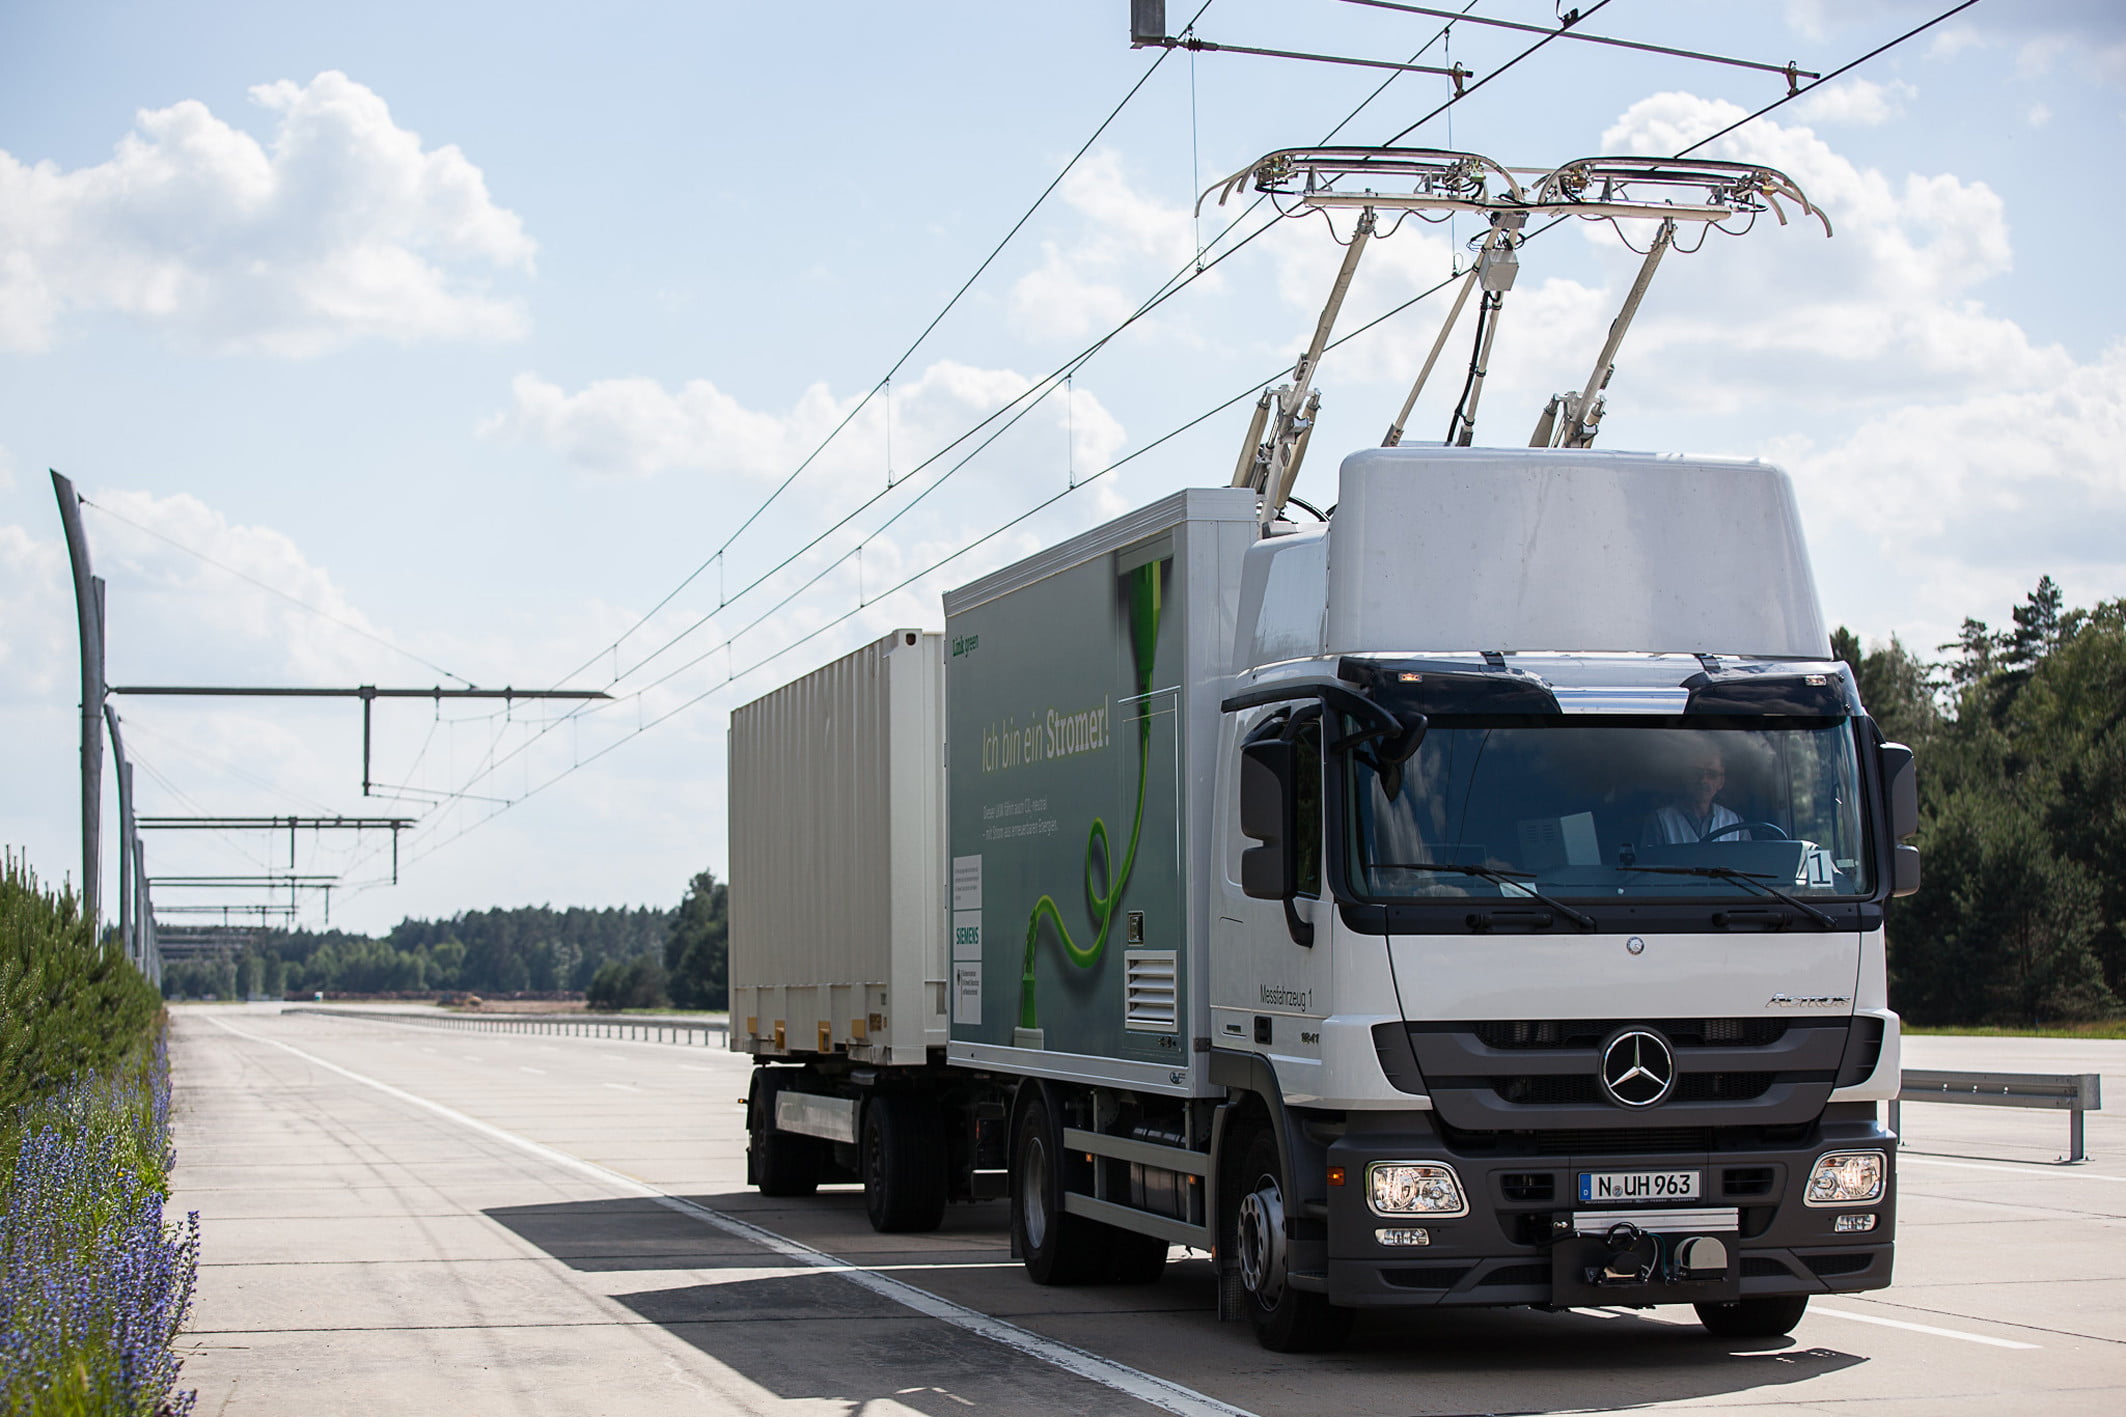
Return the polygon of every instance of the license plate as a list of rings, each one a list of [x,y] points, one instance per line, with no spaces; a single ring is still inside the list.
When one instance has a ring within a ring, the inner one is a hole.
[[[1579,1201],[1584,1202],[1611,1202],[1698,1199],[1701,1191],[1701,1173],[1694,1171],[1636,1171],[1579,1173]]]

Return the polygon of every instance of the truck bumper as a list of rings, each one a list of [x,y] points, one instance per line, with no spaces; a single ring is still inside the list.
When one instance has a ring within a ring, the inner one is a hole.
[[[1714,1149],[1663,1151],[1586,1145],[1588,1135],[1495,1134],[1473,1145],[1465,1136],[1450,1142],[1424,1113],[1350,1118],[1351,1126],[1326,1152],[1332,1177],[1340,1167],[1346,1183],[1328,1186],[1324,1218],[1293,1223],[1294,1283],[1352,1307],[1551,1305],[1562,1307],[1718,1302],[1761,1296],[1837,1293],[1882,1288],[1891,1282],[1896,1193],[1894,1140],[1864,1107],[1834,1110],[1867,1115],[1819,1121],[1799,1138],[1720,1137]],[[1445,1163],[1453,1168],[1470,1210],[1458,1219],[1377,1215],[1368,1204],[1367,1164],[1375,1161]],[[1842,1151],[1881,1151],[1885,1160],[1882,1196],[1871,1204],[1816,1207],[1803,1203],[1804,1188],[1819,1156]],[[1580,1173],[1699,1172],[1700,1196],[1690,1200],[1584,1203],[1578,1199]],[[1617,1270],[1642,1270],[1643,1279],[1614,1278],[1607,1261],[1625,1235],[1611,1235],[1612,1219],[1636,1216],[1647,1231]],[[1380,1232],[1422,1230],[1424,1244],[1388,1244]],[[1837,1230],[1839,1216],[1873,1216],[1867,1231]],[[1682,1246],[1694,1234],[1719,1240],[1717,1252]],[[1722,1263],[1685,1269],[1683,1261],[1716,1253]],[[1705,1219],[1657,1220],[1654,1213],[1678,1210]]]

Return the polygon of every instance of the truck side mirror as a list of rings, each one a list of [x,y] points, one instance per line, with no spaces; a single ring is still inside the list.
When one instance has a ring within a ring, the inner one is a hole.
[[[1919,849],[1907,844],[1897,844],[1893,850],[1893,874],[1891,896],[1902,897],[1914,894],[1919,890],[1921,882],[1921,859]]]
[[[1898,897],[1913,895],[1920,888],[1921,870],[1920,854],[1917,848],[1901,840],[1917,832],[1919,825],[1919,807],[1914,754],[1910,748],[1902,744],[1886,743],[1879,749],[1889,829],[1893,842],[1891,896]]]
[[[1273,730],[1242,744],[1239,780],[1240,831],[1262,844],[1244,849],[1241,858],[1241,883],[1244,894],[1257,899],[1291,900],[1297,893],[1297,862],[1293,847],[1297,836],[1295,792],[1297,747]]]

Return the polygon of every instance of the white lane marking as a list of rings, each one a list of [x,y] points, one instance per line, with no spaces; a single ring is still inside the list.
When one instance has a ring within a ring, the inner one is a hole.
[[[1901,1151],[1898,1155],[1899,1165],[1920,1165],[1996,1172],[2027,1177],[2037,1176],[2101,1180],[2126,1183],[2126,1177],[2070,1169],[2069,1165],[2060,1163],[2032,1163],[2021,1165],[2011,1165],[1958,1161]]]
[[[602,1085],[618,1090],[640,1091],[641,1089],[635,1085],[626,1083],[608,1081]]]
[[[546,1070],[526,1065],[519,1065],[519,1070],[529,1073],[542,1076],[547,1075]]]
[[[487,1059],[474,1055],[461,1055],[464,1060],[479,1063],[484,1063]]]
[[[1250,1412],[1175,1383],[952,1302],[870,1268],[853,1264],[732,1216],[665,1193],[628,1174],[539,1143],[423,1097],[335,1064],[279,1040],[262,1037],[210,1018],[216,1026],[245,1040],[276,1047],[302,1060],[534,1156],[626,1190],[808,1266],[838,1274],[860,1288],[1180,1417],[1256,1417]]]
[[[2040,1345],[1998,1338],[1901,1320],[1812,1305],[1807,1313],[1890,1327],[1908,1331],[2013,1350],[2035,1350]]]
[[[683,1070],[707,1073],[717,1072],[722,1070],[706,1066],[700,1065],[679,1064],[678,1067]]]

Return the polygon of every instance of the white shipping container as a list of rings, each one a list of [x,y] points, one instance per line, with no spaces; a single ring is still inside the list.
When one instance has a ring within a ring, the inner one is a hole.
[[[760,1057],[837,1055],[872,1063],[919,1064],[946,1044],[947,917],[944,897],[943,636],[904,628],[733,711],[729,743],[731,1047]]]

